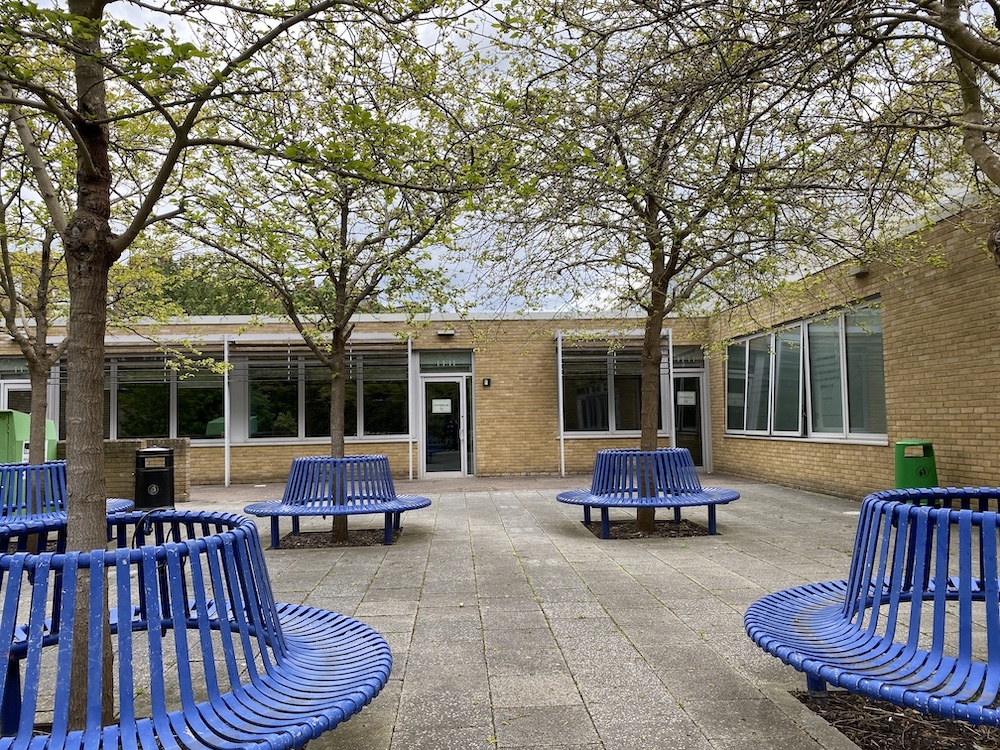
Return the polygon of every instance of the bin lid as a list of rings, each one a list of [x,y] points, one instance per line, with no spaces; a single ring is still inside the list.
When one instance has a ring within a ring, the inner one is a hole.
[[[173,454],[174,448],[154,446],[140,449],[137,449],[136,453],[146,455],[154,455],[161,454],[159,455]]]
[[[928,440],[909,439],[907,440],[896,441],[895,445],[900,446],[924,446],[933,444]]]

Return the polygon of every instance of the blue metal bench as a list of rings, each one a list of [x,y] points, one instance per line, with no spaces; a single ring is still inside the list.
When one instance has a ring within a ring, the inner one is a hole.
[[[685,448],[670,448],[651,451],[628,449],[610,449],[598,451],[590,489],[571,490],[557,495],[557,501],[584,506],[584,525],[591,525],[591,507],[598,507],[601,512],[601,538],[606,539],[610,536],[609,509],[613,507],[626,508],[673,508],[675,521],[681,521],[681,508],[695,506],[708,506],[708,534],[717,534],[716,505],[732,502],[740,497],[738,491],[709,487],[702,487],[689,451]]]
[[[342,516],[383,513],[385,517],[384,544],[391,545],[394,531],[400,530],[401,514],[406,511],[430,506],[430,498],[411,495],[396,495],[387,457],[383,455],[357,455],[341,458],[322,456],[294,458],[282,500],[265,501],[247,505],[244,510],[252,515],[271,518],[271,549],[280,547],[279,518],[286,515],[292,518],[292,534],[299,535],[299,516]]]
[[[821,696],[829,685],[924,712],[978,724],[1000,725],[1000,590],[997,565],[999,489],[934,489],[884,491],[869,496],[863,501],[849,576],[846,580],[806,585],[771,594],[752,604],[745,614],[745,629],[757,645],[805,674],[809,693]]]
[[[0,464],[0,517],[24,516],[29,515],[40,516],[66,512],[66,470],[65,461],[59,460],[38,465],[22,464]],[[120,512],[132,509],[134,501],[126,499],[108,499],[107,504],[107,513]]]
[[[252,520],[235,514],[161,510],[108,516],[110,549],[86,553],[0,554],[0,654],[6,662],[0,673],[0,748],[68,748],[281,749],[299,747],[359,712],[384,686],[391,670],[392,654],[384,639],[369,626],[334,612],[274,601],[257,530]],[[0,524],[0,548],[21,547],[32,533],[56,534],[65,550],[65,521],[49,515]],[[67,715],[72,661],[88,659],[88,715],[83,729],[70,729]],[[114,653],[114,724],[103,724],[101,708],[102,661],[99,657],[104,628],[109,626]],[[102,572],[88,577],[89,613],[83,634],[74,631],[78,579],[85,569]]]

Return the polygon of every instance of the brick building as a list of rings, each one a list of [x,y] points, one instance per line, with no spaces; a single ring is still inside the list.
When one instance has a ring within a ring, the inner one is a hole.
[[[942,221],[921,235],[936,263],[915,263],[902,270],[845,264],[816,275],[788,294],[709,318],[669,320],[664,334],[661,385],[661,444],[686,446],[704,468],[854,498],[893,485],[894,442],[915,437],[933,442],[940,484],[997,485],[995,456],[1000,452],[1000,344],[996,293],[1000,271],[984,248],[982,224],[957,217]],[[346,418],[348,453],[385,453],[398,476],[525,475],[588,472],[597,449],[638,445],[640,322],[537,315],[464,318],[436,315],[409,325],[403,316],[361,316],[352,337]],[[158,341],[193,347],[227,366],[227,373],[175,370],[148,338],[113,332],[107,340],[105,423],[109,462],[125,467],[136,446],[175,445],[183,484],[247,483],[283,480],[292,457],[329,451],[329,378],[288,323],[237,318],[198,318],[156,328]],[[14,346],[0,348],[0,407],[27,410],[28,378]],[[50,413],[61,435],[66,373],[54,370],[50,386]]]

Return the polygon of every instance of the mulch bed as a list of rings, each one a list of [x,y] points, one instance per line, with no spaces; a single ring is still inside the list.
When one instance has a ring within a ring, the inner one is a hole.
[[[351,547],[382,546],[384,539],[384,528],[370,529],[348,530],[348,538],[346,542],[334,540],[331,531],[302,532],[298,535],[289,534],[284,536],[280,539],[280,547],[292,549]],[[398,539],[400,531],[393,531],[393,542]]]
[[[1000,750],[1000,728],[991,726],[975,726],[962,721],[950,720],[841,691],[830,691],[825,702],[811,701],[806,692],[793,693],[797,698],[863,750]]]
[[[656,520],[654,532],[641,532],[636,529],[636,522],[631,520],[611,520],[609,529],[610,539],[675,538],[701,536],[708,536],[707,528],[682,519],[679,523],[672,520]],[[600,537],[601,527],[599,516],[588,527],[595,536]]]

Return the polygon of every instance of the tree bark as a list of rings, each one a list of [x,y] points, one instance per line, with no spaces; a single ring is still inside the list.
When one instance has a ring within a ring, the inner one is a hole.
[[[335,458],[343,458],[345,454],[345,415],[347,360],[346,341],[341,328],[336,328],[333,333],[330,356],[331,383],[330,400],[330,419],[331,441],[330,446],[331,456]],[[348,538],[348,520],[346,515],[334,515],[332,525],[332,539],[337,542],[346,542]]]
[[[34,365],[29,362],[29,375],[31,386],[30,426],[28,463],[32,465],[43,464],[46,458],[46,415],[48,403],[48,394],[49,364],[47,359]]]
[[[109,137],[104,72],[97,60],[101,53],[100,25],[105,4],[97,0],[69,0],[69,11],[79,18],[74,28],[74,42],[83,51],[74,58],[78,113],[72,124],[77,133],[77,203],[63,238],[70,296],[66,426],[68,505],[68,548],[74,550],[87,551],[106,548],[106,500],[103,445],[104,339],[106,331],[107,284],[110,267],[118,257],[110,225],[112,184],[109,157]],[[90,665],[82,648],[72,664],[70,717],[71,727],[83,727],[86,719],[87,691],[85,687]],[[110,634],[107,620],[104,616],[102,675],[103,721],[112,720],[113,704]],[[82,645],[86,642],[89,576],[82,575],[78,585],[75,640]],[[106,611],[107,595],[105,586],[105,603],[97,603]]]
[[[660,422],[660,380],[662,359],[661,340],[666,300],[665,286],[666,282],[664,254],[661,249],[653,247],[651,254],[651,296],[645,323],[641,361],[640,449],[646,451],[656,450],[658,446]],[[637,509],[637,530],[641,532],[655,532],[655,507]]]

